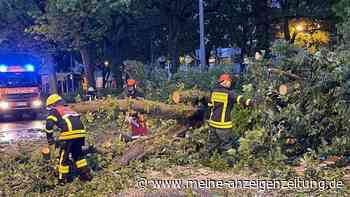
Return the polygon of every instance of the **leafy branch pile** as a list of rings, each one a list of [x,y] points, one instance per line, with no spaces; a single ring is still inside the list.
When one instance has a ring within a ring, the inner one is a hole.
[[[162,69],[153,69],[152,66],[146,65],[136,61],[127,61],[123,64],[126,64],[126,71],[132,78],[137,79],[140,89],[144,90],[147,99],[151,100],[155,100],[168,103],[171,103],[172,101],[170,97],[174,91],[193,90],[210,91],[215,85],[217,79],[219,75],[225,72],[232,73],[233,69],[229,66],[225,66],[219,65],[215,67],[207,72],[201,72],[195,69],[190,69],[187,72],[181,71],[175,74],[169,79],[167,76],[166,70]]]
[[[282,41],[275,43],[272,49],[272,58],[259,61],[252,61],[249,67],[249,73],[245,79],[245,83],[250,85],[244,86],[243,91],[246,95],[261,98],[260,105],[255,109],[236,109],[232,115],[236,124],[233,129],[234,134],[240,137],[240,147],[238,152],[240,157],[239,165],[264,168],[269,164],[275,164],[280,162],[290,164],[303,164],[305,153],[317,161],[335,156],[341,157],[334,163],[339,166],[347,165],[350,147],[349,134],[349,94],[350,76],[349,65],[340,54],[323,49],[314,55],[310,55],[307,51],[292,46]],[[278,91],[279,86],[288,83],[299,85],[285,95],[280,95]],[[299,76],[299,79],[293,79],[283,74],[276,74],[269,72],[272,68],[278,69]]]

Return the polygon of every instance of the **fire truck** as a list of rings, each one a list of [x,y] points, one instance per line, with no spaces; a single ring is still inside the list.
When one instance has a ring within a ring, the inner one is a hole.
[[[35,119],[39,113],[42,109],[43,103],[41,99],[41,88],[40,76],[38,72],[39,65],[39,61],[35,58],[29,55],[17,54],[0,54],[0,118],[4,117],[4,115],[13,115],[17,118],[22,118],[24,114],[31,118]]]

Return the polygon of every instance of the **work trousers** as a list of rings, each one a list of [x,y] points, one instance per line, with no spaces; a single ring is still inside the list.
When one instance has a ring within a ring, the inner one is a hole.
[[[230,149],[234,147],[234,142],[232,136],[232,130],[231,128],[227,129],[225,129],[210,127],[209,129],[208,142],[207,147],[207,151],[209,155],[212,155],[213,152],[216,151],[221,154],[224,153]]]
[[[80,175],[90,171],[89,170],[88,165],[82,150],[82,146],[84,146],[85,140],[85,138],[80,138],[76,139],[68,140],[61,141],[60,147],[61,145],[58,170],[59,174],[59,179],[65,179],[71,171],[70,166],[70,153],[73,159],[73,162]]]

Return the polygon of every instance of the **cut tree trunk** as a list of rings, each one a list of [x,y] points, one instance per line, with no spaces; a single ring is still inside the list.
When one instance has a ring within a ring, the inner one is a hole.
[[[172,99],[175,104],[184,103],[190,103],[194,101],[195,100],[207,99],[210,97],[210,93],[201,91],[199,90],[189,90],[187,91],[177,91],[173,92],[172,97]]]
[[[104,110],[114,110],[126,112],[132,110],[144,113],[149,114],[154,117],[158,117],[164,119],[185,119],[192,116],[197,110],[197,108],[191,106],[181,105],[169,105],[162,103],[146,100],[123,99],[119,100],[113,99],[106,100],[99,100],[88,102],[83,102],[69,105],[73,108],[72,109],[80,113],[95,112],[101,109]]]
[[[279,86],[279,91],[280,95],[284,95],[283,96],[291,93],[299,89],[300,89],[300,84],[298,83],[286,83],[288,84],[283,84]]]

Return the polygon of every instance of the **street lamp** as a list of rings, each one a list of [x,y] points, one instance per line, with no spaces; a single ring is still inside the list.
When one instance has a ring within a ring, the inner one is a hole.
[[[300,32],[304,31],[304,28],[302,24],[298,24],[296,27],[296,29],[299,33]]]
[[[201,69],[199,70],[203,71],[205,69],[206,63],[205,51],[204,32],[204,11],[203,0],[199,0],[199,14],[200,32],[200,59]]]
[[[109,62],[107,61],[105,61],[104,64],[107,68],[109,66]]]

